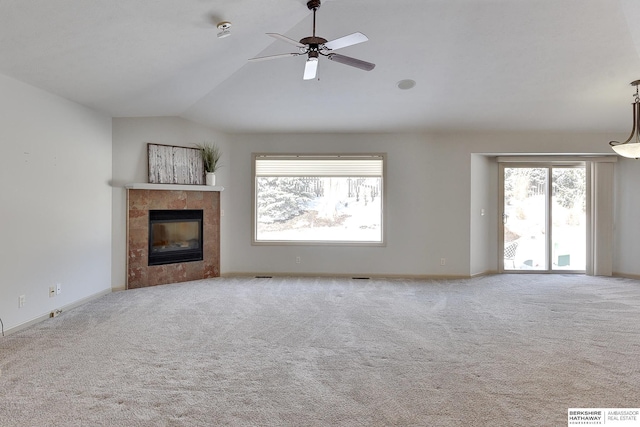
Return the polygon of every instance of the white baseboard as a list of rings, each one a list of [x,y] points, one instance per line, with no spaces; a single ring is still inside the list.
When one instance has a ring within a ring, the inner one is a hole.
[[[617,272],[613,272],[612,275],[614,277],[627,278],[629,279],[640,280],[640,275],[636,274],[624,273]]]
[[[36,317],[28,321],[24,322],[4,331],[6,336],[28,328],[34,325],[50,318],[50,312]],[[59,308],[62,312],[73,309],[86,303],[111,293],[113,289],[108,289],[91,295],[71,303]]]
[[[500,273],[496,270],[488,270],[483,272],[471,274],[470,278],[471,277],[474,277],[472,278],[478,277],[494,275],[498,274]]]
[[[270,277],[312,277],[329,278],[333,277],[340,278],[360,278],[383,279],[404,279],[427,280],[431,280],[462,279],[469,278],[472,276],[456,275],[422,275],[400,274],[361,274],[315,273],[268,272],[270,273],[261,272],[255,273],[248,272],[234,273],[224,273],[219,277]]]

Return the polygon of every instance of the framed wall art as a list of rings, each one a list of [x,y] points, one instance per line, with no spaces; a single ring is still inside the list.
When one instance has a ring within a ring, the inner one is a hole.
[[[204,170],[204,166],[200,149],[187,147],[165,145],[148,143],[148,169],[149,183],[166,184],[178,184],[203,185]]]

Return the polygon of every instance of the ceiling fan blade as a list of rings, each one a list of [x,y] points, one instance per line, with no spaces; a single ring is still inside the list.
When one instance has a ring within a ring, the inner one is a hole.
[[[375,68],[375,64],[354,58],[338,54],[332,53],[327,56],[330,60],[361,69],[366,71],[370,71]]]
[[[306,61],[303,78],[305,80],[310,80],[315,79],[315,78],[317,74],[318,63],[318,59],[316,58],[310,58]]]
[[[274,33],[265,33],[268,35],[279,40],[292,44],[300,48],[304,48],[307,46],[297,41],[296,41],[280,34]]]
[[[280,54],[268,56],[252,58],[248,60],[250,61],[255,61],[253,62],[268,60],[281,58],[301,55],[298,53],[286,53],[284,54]]]
[[[360,43],[368,41],[368,39],[363,33],[357,32],[325,43],[324,44],[325,47],[331,50],[335,50],[339,49]]]

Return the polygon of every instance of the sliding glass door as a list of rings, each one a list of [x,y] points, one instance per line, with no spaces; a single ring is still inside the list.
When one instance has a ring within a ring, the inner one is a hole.
[[[545,272],[558,271],[584,272],[586,268],[586,237],[587,233],[586,196],[586,169],[584,164],[558,165],[503,163],[500,168],[501,174],[501,199],[502,223],[500,228],[502,271],[509,272]]]

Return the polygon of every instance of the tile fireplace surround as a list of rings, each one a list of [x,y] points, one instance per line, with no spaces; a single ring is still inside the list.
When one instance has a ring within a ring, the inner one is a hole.
[[[132,184],[127,187],[127,289],[188,281],[220,276],[220,193],[223,187],[209,187],[190,185]],[[164,209],[203,209],[203,261],[198,261],[151,266],[148,265],[149,231],[149,210],[161,210]]]

